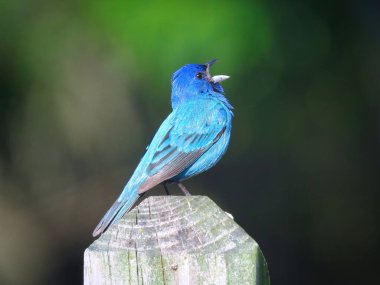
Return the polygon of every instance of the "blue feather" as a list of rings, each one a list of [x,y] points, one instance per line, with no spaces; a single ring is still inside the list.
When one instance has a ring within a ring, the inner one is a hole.
[[[210,63],[205,65],[199,64],[187,64],[172,75],[172,112],[163,122],[153,138],[140,162],[121,194],[94,230],[93,235],[96,236],[104,232],[110,224],[118,221],[125,213],[129,211],[141,194],[159,184],[165,182],[180,182],[207,170],[216,164],[224,154],[228,146],[231,133],[232,107],[224,96],[220,83],[214,82],[209,73]]]

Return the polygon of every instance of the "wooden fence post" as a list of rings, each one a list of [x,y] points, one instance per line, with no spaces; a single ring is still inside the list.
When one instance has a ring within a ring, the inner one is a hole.
[[[137,207],[130,212],[116,225],[111,226],[104,234],[86,249],[84,256],[84,284],[88,285],[105,284],[182,284],[186,285],[201,284],[229,284],[233,285],[248,284],[255,284],[266,285],[270,283],[266,262],[257,244],[239,225],[235,223],[231,215],[227,214],[222,210],[210,199],[204,196],[153,196],[146,199]]]

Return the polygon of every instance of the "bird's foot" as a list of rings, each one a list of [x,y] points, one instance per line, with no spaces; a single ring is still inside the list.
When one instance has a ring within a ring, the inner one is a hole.
[[[191,196],[191,195],[190,193],[182,183],[177,183],[177,184],[181,190],[184,194],[186,196]]]
[[[163,184],[165,191],[167,195],[171,195],[167,187],[167,183],[165,181]]]

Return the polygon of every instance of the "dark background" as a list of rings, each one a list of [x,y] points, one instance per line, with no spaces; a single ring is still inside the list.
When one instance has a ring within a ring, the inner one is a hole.
[[[230,148],[219,164],[207,173],[194,178],[186,184],[193,194],[208,195],[225,210],[233,214],[236,220],[260,245],[268,262],[273,284],[374,284],[378,273],[379,210],[380,170],[380,28],[379,6],[373,1],[191,1],[186,3],[151,1],[101,1],[17,0],[0,2],[0,284],[78,284],[82,283],[83,251],[93,241],[91,231],[120,192],[157,128],[170,111],[170,75],[185,63],[203,63],[215,58],[221,59],[212,69],[212,74],[227,74],[232,77],[222,85],[235,110]],[[150,192],[154,195],[164,194],[159,186]]]

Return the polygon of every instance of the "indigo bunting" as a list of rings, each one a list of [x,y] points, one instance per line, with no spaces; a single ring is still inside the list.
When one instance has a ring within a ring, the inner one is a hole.
[[[167,192],[166,183],[176,182],[185,195],[190,195],[182,183],[182,181],[207,170],[216,164],[224,154],[229,144],[233,108],[223,94],[224,92],[220,82],[230,77],[225,75],[211,76],[209,71],[211,66],[216,60],[203,64],[187,64],[175,72],[172,77],[172,92],[171,96],[172,112],[161,125],[133,174],[120,195],[105,215],[93,232],[93,237],[105,232],[109,225],[116,222],[129,210],[143,193],[162,182]]]

